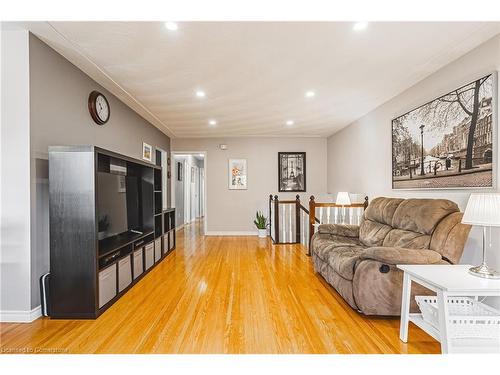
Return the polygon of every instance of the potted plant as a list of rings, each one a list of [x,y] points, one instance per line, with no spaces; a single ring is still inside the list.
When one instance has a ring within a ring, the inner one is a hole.
[[[254,224],[255,224],[258,230],[258,234],[259,238],[263,238],[267,237],[267,218],[260,211],[256,211],[256,219],[254,220]]]

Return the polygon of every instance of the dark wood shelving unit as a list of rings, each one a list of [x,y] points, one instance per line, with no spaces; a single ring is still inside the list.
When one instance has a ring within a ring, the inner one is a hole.
[[[175,208],[171,208],[163,211],[163,246],[165,255],[174,250],[176,246],[175,223]]]
[[[174,209],[163,210],[162,171],[161,167],[93,146],[57,146],[49,148],[50,234],[50,254],[49,309],[51,318],[91,319],[99,316],[160,262],[175,246],[175,230],[165,229],[165,212],[175,212]],[[99,180],[104,175],[123,176],[123,187],[112,184],[115,196],[123,192],[127,207],[126,215],[128,231],[117,234],[110,232],[107,237],[101,239],[99,217]]]

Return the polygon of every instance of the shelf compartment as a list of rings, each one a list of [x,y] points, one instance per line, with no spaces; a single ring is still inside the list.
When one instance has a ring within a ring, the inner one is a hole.
[[[162,243],[161,238],[156,238],[154,244],[154,259],[155,263],[159,261],[161,259],[162,253]]]
[[[161,191],[159,192],[155,192],[154,195],[154,214],[161,214],[163,206],[162,201],[162,193]]]
[[[110,266],[99,272],[99,308],[101,308],[115,297],[117,293],[116,289],[117,279],[117,271],[116,262]]]
[[[155,169],[154,172],[154,190],[157,191],[161,191],[162,189],[162,173],[161,169]]]
[[[146,270],[152,267],[154,263],[154,243],[152,242],[148,244],[147,244],[144,249],[145,253],[145,268]]]
[[[156,215],[154,219],[155,220],[155,224],[154,237],[157,238],[161,237],[162,233],[163,226],[162,223],[162,215]]]
[[[131,284],[132,280],[132,267],[130,254],[118,261],[118,292],[121,292]]]
[[[140,248],[133,253],[133,278],[135,279],[139,277],[144,271],[143,252],[143,248]]]
[[[100,258],[109,254],[114,251],[148,236],[154,232],[150,231],[140,234],[129,231],[116,236],[110,237],[99,241],[99,249],[98,253]]]

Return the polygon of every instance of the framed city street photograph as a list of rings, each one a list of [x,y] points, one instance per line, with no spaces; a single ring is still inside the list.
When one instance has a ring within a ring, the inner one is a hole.
[[[493,172],[496,167],[494,140],[496,136],[496,101],[497,73],[492,73],[454,90],[392,120],[392,189],[434,189],[493,188]]]
[[[278,152],[278,184],[279,192],[306,192],[306,152]]]

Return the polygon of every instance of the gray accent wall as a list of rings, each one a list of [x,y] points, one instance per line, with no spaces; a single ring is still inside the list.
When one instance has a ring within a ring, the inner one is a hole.
[[[38,287],[39,277],[49,270],[48,205],[48,147],[54,145],[94,145],[136,158],[141,159],[143,141],[170,153],[170,138],[163,133],[128,107],[117,98],[31,33],[29,39],[31,149],[31,261],[31,304],[32,308],[40,305],[40,296]],[[89,93],[95,89],[105,95],[110,105],[110,120],[103,127],[95,124],[89,114],[87,104]],[[170,193],[167,200],[170,204]]]

